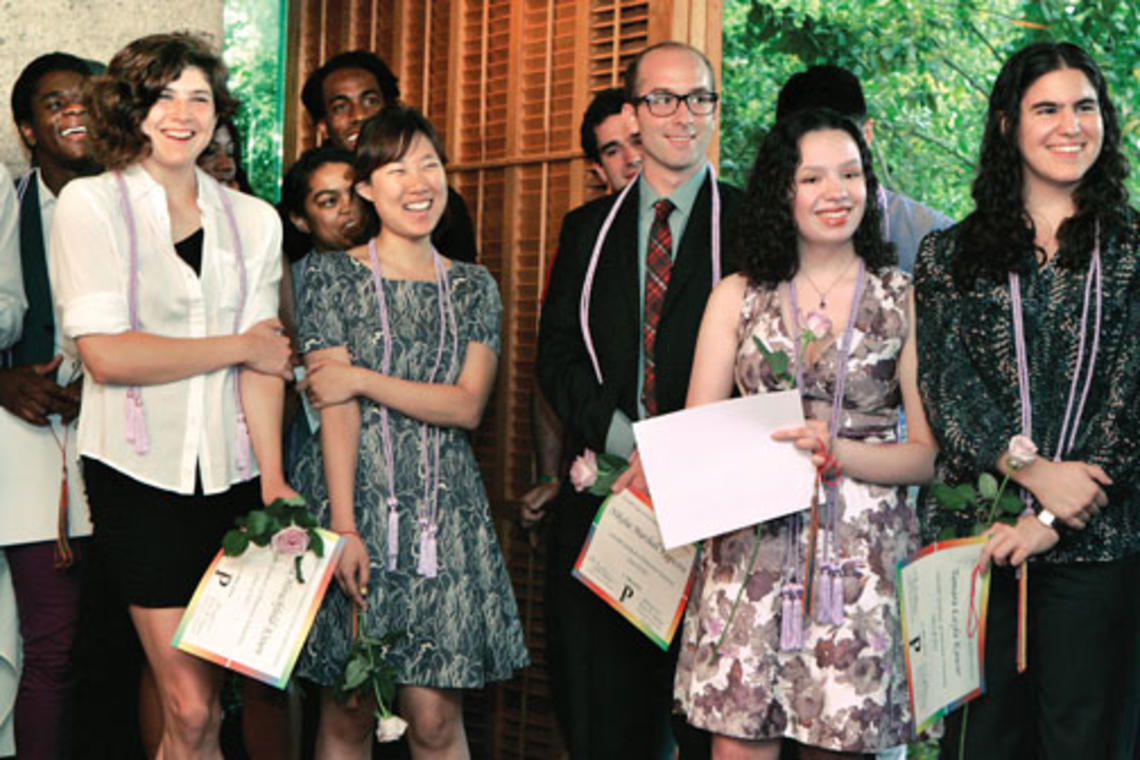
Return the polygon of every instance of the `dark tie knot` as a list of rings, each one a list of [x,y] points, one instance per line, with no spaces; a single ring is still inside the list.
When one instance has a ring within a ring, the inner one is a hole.
[[[665,222],[675,207],[672,201],[667,198],[663,198],[654,203],[654,207],[656,215],[656,220],[659,222]]]

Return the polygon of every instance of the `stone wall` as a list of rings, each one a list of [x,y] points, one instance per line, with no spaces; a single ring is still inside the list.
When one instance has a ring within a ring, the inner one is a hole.
[[[127,42],[149,33],[187,29],[211,34],[217,45],[221,44],[223,24],[223,0],[195,0],[191,2],[175,2],[168,0],[0,0],[0,159],[15,174],[26,167],[27,159],[11,116],[10,101],[12,85],[25,64],[40,54],[58,50],[105,62]]]

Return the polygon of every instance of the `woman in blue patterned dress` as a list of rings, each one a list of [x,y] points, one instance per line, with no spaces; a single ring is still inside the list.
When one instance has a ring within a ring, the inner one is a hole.
[[[329,688],[338,681],[352,645],[352,605],[359,609],[361,635],[402,634],[391,657],[396,670],[398,713],[408,721],[412,756],[466,757],[460,690],[508,678],[528,660],[516,606],[490,516],[487,499],[466,432],[478,426],[495,381],[501,312],[498,289],[483,266],[448,261],[432,248],[429,235],[443,211],[447,196],[442,148],[430,124],[414,108],[390,107],[363,126],[355,158],[356,190],[377,210],[381,232],[364,246],[310,258],[299,298],[299,343],[308,369],[307,392],[321,412],[320,446],[313,441],[296,469],[298,488],[316,507],[323,522],[348,540],[335,574],[341,592],[329,592],[301,658],[299,673]],[[325,688],[317,747],[320,757],[367,757],[373,705],[341,703]]]
[[[913,306],[909,277],[895,266],[890,244],[882,240],[870,155],[855,124],[833,111],[805,111],[776,123],[758,152],[738,243],[742,272],[728,277],[712,292],[700,329],[686,406],[696,406],[729,398],[735,386],[744,395],[789,389],[793,375],[802,397],[806,426],[775,434],[811,455],[818,468],[832,455],[842,471],[819,512],[818,534],[804,512],[706,540],[685,618],[675,684],[676,705],[690,723],[713,732],[713,758],[775,760],[786,752],[798,758],[866,757],[909,740],[911,730],[895,583],[895,565],[917,549],[917,522],[901,486],[931,477],[935,447],[917,393]],[[896,440],[900,407],[906,410],[909,441]],[[792,359],[785,374],[767,358],[779,351]],[[804,343],[805,327],[816,337]]]

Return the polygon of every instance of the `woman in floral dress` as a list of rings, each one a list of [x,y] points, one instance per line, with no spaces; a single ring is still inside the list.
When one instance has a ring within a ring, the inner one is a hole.
[[[390,658],[397,686],[397,712],[406,720],[412,757],[465,757],[468,753],[462,718],[462,690],[509,678],[529,661],[517,610],[467,431],[478,426],[495,381],[501,312],[498,288],[483,266],[445,260],[432,246],[430,236],[448,198],[442,148],[430,124],[416,110],[393,105],[368,121],[360,133],[354,164],[357,191],[376,209],[381,232],[364,246],[309,257],[299,301],[299,341],[309,374],[304,385],[321,413],[320,446],[311,438],[294,473],[299,490],[317,506],[320,519],[348,541],[335,574],[340,589],[328,592],[298,666],[299,673],[325,686],[316,752],[321,758],[368,757],[374,705],[369,698],[346,704],[333,695],[352,647],[354,605],[359,611],[360,635],[400,634]]]
[[[902,485],[925,481],[931,475],[935,448],[917,395],[912,296],[908,276],[894,267],[891,247],[881,239],[871,158],[856,126],[831,111],[810,111],[777,123],[759,150],[738,245],[742,272],[725,279],[713,292],[702,323],[687,404],[694,406],[729,398],[734,386],[746,395],[790,388],[792,378],[775,372],[768,358],[783,351],[803,397],[806,426],[775,435],[808,453],[836,484],[820,502],[818,532],[806,511],[708,540],[704,545],[685,622],[675,688],[677,706],[691,724],[714,732],[714,758],[777,758],[786,740],[799,757],[867,756],[907,741],[911,728],[895,589],[895,565],[917,549],[917,526]],[[909,441],[896,442],[900,403],[908,416]],[[804,567],[811,538],[817,548],[812,572]],[[838,384],[840,404],[832,406]]]

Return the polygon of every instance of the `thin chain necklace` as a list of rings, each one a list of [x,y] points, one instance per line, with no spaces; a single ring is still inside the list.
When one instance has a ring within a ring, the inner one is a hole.
[[[827,304],[826,297],[839,283],[843,279],[847,272],[859,257],[854,255],[852,258],[835,279],[826,289],[821,289],[810,275],[802,267],[799,271],[805,278],[819,296],[819,309],[826,309]]]

